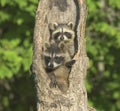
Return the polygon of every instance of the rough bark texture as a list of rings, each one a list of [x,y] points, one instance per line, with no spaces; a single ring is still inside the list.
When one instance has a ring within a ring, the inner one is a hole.
[[[86,54],[85,41],[84,37],[85,35],[85,25],[87,12],[86,7],[85,1],[83,0],[40,0],[37,11],[36,12],[36,16],[34,34],[33,58],[33,65],[32,70],[35,77],[35,81],[37,96],[37,111],[94,111],[94,109],[89,107],[88,108],[87,98],[87,94],[86,90],[85,85],[86,72],[89,65],[88,64],[88,58]],[[43,68],[42,63],[41,57],[42,51],[42,46],[44,45],[45,41],[49,41],[49,37],[50,37],[48,28],[48,24],[53,22],[64,23],[73,22],[76,28],[76,31],[78,39],[78,51],[75,56],[74,58],[78,60],[77,61],[73,67],[70,74],[69,80],[70,84],[69,89],[66,94],[64,94],[57,88],[51,89],[49,86],[50,80]]]

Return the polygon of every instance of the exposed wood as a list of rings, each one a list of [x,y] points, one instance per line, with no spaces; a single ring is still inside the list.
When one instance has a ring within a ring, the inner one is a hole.
[[[85,29],[86,17],[87,13],[85,0],[40,0],[37,11],[36,12],[35,24],[33,46],[33,65],[32,69],[33,73],[35,76],[35,81],[37,96],[37,111],[94,111],[94,109],[90,108],[88,108],[87,98],[87,94],[86,90],[85,85],[86,72],[89,65],[88,62],[88,58],[86,54],[85,41],[85,37],[84,39],[85,33]],[[76,34],[78,38],[78,51],[75,56],[76,57],[73,58],[77,60],[71,71],[69,79],[70,83],[69,90],[64,94],[57,88],[51,89],[49,86],[50,80],[43,68],[42,63],[41,57],[42,51],[42,46],[43,48],[45,42],[50,40],[49,39],[50,35],[49,33],[48,24],[53,22],[62,23],[64,23],[73,22],[75,27]]]

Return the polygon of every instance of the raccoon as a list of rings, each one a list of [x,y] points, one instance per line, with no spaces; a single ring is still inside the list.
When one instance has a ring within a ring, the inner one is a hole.
[[[51,80],[50,85],[51,89],[53,87],[59,86],[58,87],[62,92],[66,92],[69,86],[69,80],[68,80],[71,67],[70,69],[69,65],[73,66],[70,64],[75,62],[72,61],[71,63],[71,58],[69,54],[69,53],[66,52],[65,45],[61,43],[60,44],[54,43],[51,44],[47,43],[45,45],[45,50],[43,50],[43,57],[44,65],[43,65],[46,71],[46,72],[50,78]]]
[[[74,29],[73,24],[74,23],[70,22],[66,24],[62,24],[54,23],[49,24],[50,33],[51,37],[50,36],[50,41],[53,40],[57,43],[59,44],[60,43],[64,43],[65,44],[67,49],[66,49],[69,53],[72,59],[73,55],[74,56],[75,52],[75,48],[74,44],[75,46],[74,42],[75,38],[75,33]]]

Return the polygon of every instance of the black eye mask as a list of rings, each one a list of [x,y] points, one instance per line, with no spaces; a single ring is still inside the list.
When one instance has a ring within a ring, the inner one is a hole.
[[[46,66],[48,64],[51,59],[49,56],[45,56],[44,58]]]
[[[64,32],[64,34],[67,38],[68,37],[69,40],[70,38],[71,40],[72,36],[70,33],[66,32]]]
[[[60,32],[56,32],[58,33],[54,34],[54,38],[56,41],[61,34]]]
[[[59,64],[63,62],[64,61],[64,57],[57,57],[57,56],[53,59],[55,59],[55,62]]]
[[[49,56],[45,56],[45,60],[48,61],[50,61],[51,58]]]

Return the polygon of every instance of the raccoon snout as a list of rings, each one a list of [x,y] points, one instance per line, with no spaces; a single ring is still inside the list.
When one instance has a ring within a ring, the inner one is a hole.
[[[53,69],[54,65],[53,67],[53,64],[50,64],[47,66],[51,69]]]
[[[60,40],[64,40],[64,37],[62,36],[61,35]]]

